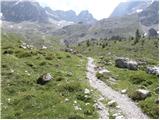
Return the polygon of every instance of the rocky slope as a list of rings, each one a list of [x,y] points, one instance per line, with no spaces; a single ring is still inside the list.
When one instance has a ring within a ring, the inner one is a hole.
[[[6,1],[2,0],[1,5],[1,11],[3,16],[2,19],[8,21],[16,22],[29,21],[47,22],[60,21],[74,22],[77,23],[77,22],[92,23],[96,21],[96,19],[87,11],[83,11],[78,15],[73,11],[71,10],[67,11],[57,10],[55,11],[49,8],[50,7],[43,8],[38,2],[34,1],[25,0],[25,1],[16,0],[10,1]]]

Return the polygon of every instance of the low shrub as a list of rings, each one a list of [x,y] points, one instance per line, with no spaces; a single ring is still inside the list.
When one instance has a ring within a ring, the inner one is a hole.
[[[150,116],[155,119],[158,119],[159,117],[159,105],[156,104],[154,99],[152,98],[148,98],[143,101],[140,101],[140,105],[143,111]]]

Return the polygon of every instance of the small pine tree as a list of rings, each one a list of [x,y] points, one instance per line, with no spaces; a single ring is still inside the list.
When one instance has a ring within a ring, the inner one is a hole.
[[[103,42],[102,47],[103,48],[105,48],[105,44]]]
[[[144,45],[145,39],[142,39],[141,44],[143,47]]]
[[[137,28],[135,35],[135,39],[134,44],[137,44],[139,41],[141,37],[139,30]]]
[[[90,45],[90,43],[88,39],[86,43],[87,47],[91,46]]]

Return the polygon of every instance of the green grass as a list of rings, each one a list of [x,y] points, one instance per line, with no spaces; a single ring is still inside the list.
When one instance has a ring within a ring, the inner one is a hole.
[[[2,92],[1,102],[2,106],[1,117],[10,119],[23,118],[41,118],[39,119],[52,118],[86,118],[90,119],[94,118],[98,118],[98,114],[93,106],[94,102],[94,98],[92,92],[86,99],[85,96],[84,89],[86,88],[91,89],[86,79],[86,58],[77,56],[63,51],[57,50],[50,48],[46,50],[42,50],[35,48],[31,50],[27,49],[19,48],[22,38],[21,38],[14,34],[2,34],[2,48],[1,52],[2,60],[2,76],[1,80]],[[37,80],[42,74],[50,72],[53,77],[53,79],[45,85],[40,85],[36,83]],[[82,110],[75,110],[74,106],[79,106]],[[85,104],[87,102],[91,104],[87,106]],[[75,105],[74,101],[78,101]],[[77,65],[81,65],[78,68]],[[66,98],[69,101],[65,101]]]
[[[118,91],[122,90],[123,89],[127,89],[127,93],[131,98],[135,98],[135,91],[140,88],[149,90],[151,92],[151,96],[147,98],[144,100],[135,100],[138,104],[146,114],[152,118],[158,118],[159,116],[158,109],[158,104],[154,103],[156,102],[154,101],[158,99],[158,93],[154,92],[157,90],[155,90],[159,85],[158,77],[154,75],[147,74],[145,70],[147,65],[158,65],[158,54],[157,39],[151,39],[143,38],[144,42],[142,46],[142,40],[141,40],[135,45],[133,45],[134,41],[135,40],[109,41],[105,40],[90,42],[88,47],[87,48],[86,42],[80,44],[76,47],[72,47],[84,55],[94,57],[97,66],[101,66],[105,67],[110,71],[110,75],[108,76],[103,75],[97,73],[96,77],[98,77],[108,85],[109,85],[114,89]],[[142,61],[146,62],[146,65],[142,65],[138,71],[134,71],[115,67],[115,61],[116,57],[127,57],[134,60]],[[108,78],[109,76],[113,77],[117,79],[115,83],[116,84],[108,84]]]

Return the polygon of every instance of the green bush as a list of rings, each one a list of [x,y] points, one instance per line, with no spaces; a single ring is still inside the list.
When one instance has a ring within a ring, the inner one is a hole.
[[[145,81],[147,81],[143,78],[141,77],[143,76],[133,75],[131,76],[130,77],[130,81],[134,84],[139,84]]]
[[[144,112],[150,116],[155,119],[158,119],[159,117],[159,104],[158,106],[155,102],[155,99],[151,98],[149,98],[145,99],[145,100],[140,102],[140,105]]]

